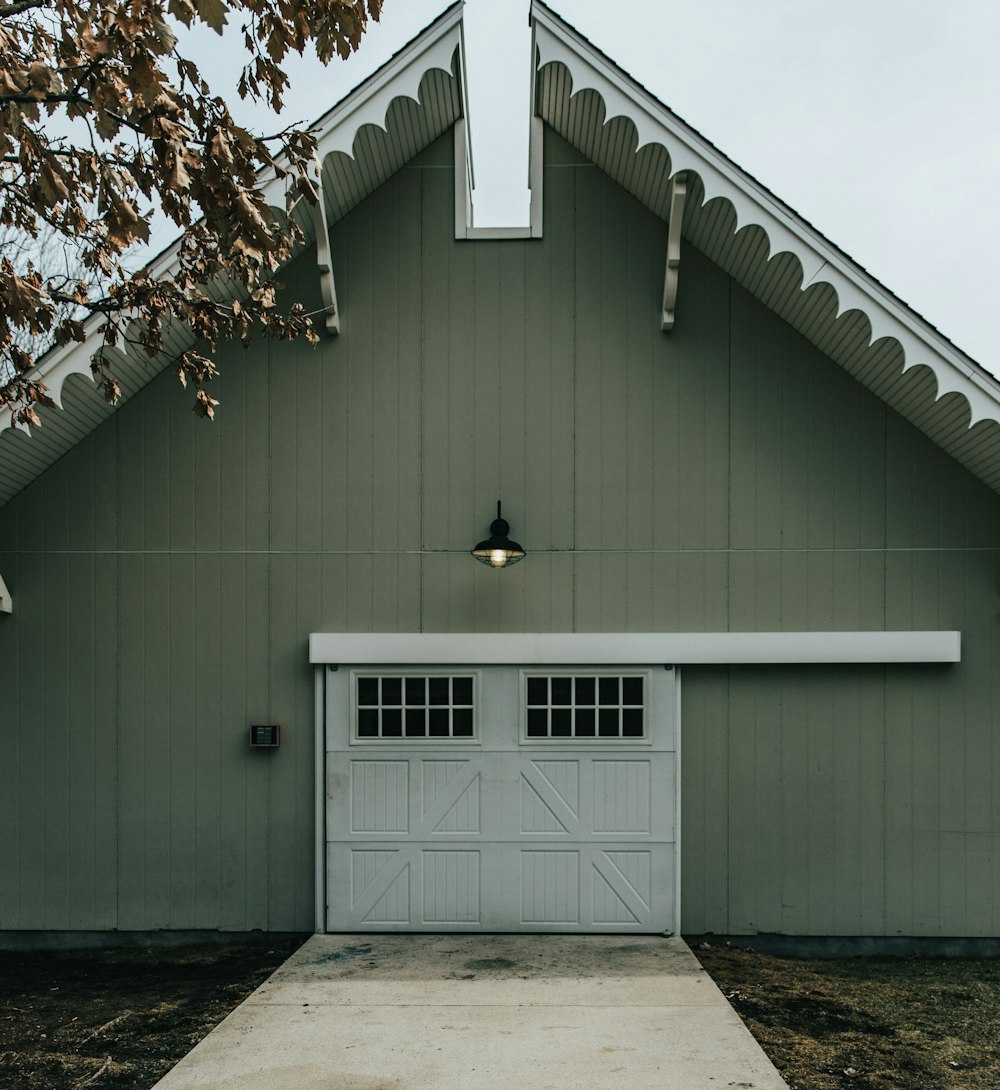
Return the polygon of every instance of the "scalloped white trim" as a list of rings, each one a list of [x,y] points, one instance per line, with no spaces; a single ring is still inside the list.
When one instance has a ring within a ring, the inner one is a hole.
[[[452,73],[452,61],[457,48],[464,59],[464,42],[460,5],[456,7],[437,24],[398,54],[367,82],[319,121],[321,131],[317,139],[317,152],[321,159],[338,151],[353,157],[354,140],[361,128],[372,124],[387,132],[386,121],[392,102],[400,98],[409,98],[419,103],[419,89],[421,81],[427,72],[437,69]],[[463,80],[462,101],[467,102]],[[460,68],[464,74],[464,60]]]
[[[774,199],[768,192],[655,100],[649,93],[618,71],[585,40],[536,0],[531,10],[539,70],[548,63],[562,63],[570,74],[573,96],[588,88],[598,94],[605,106],[605,123],[613,117],[626,117],[637,128],[638,149],[648,144],[660,144],[669,154],[673,173],[695,171],[703,182],[706,202],[721,197],[734,208],[737,230],[750,225],[761,227],[770,241],[770,258],[785,251],[795,255],[802,268],[802,290],[816,283],[827,283],[837,295],[837,316],[856,309],[867,317],[871,328],[870,343],[889,336],[901,345],[904,356],[903,372],[921,363],[932,371],[937,385],[936,401],[950,392],[962,395],[970,408],[969,428],[986,419],[1000,423],[1000,383],[978,372],[970,361],[888,295],[883,287],[846,261],[821,236]]]

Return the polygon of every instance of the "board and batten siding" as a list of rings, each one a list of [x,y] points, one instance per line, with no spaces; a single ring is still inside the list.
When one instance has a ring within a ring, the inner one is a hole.
[[[822,934],[993,935],[1000,933],[1000,735],[997,704],[1000,499],[689,246],[683,252],[677,328],[659,332],[665,226],[552,133],[546,134],[545,235],[541,241],[454,242],[451,139],[439,140],[331,230],[343,332],[316,348],[277,343],[221,351],[218,422],[200,422],[171,374],[156,379],[0,511],[0,569],[14,596],[15,614],[0,618],[0,659],[5,665],[0,772],[0,929],[313,928],[313,683],[306,645],[310,631],[691,631],[961,629],[964,659],[957,666],[689,667],[682,672],[682,912],[686,932]],[[486,531],[498,498],[529,558],[502,574],[472,562],[467,551]],[[311,309],[321,305],[310,254],[286,270],[285,285]],[[261,721],[284,725],[282,748],[265,754],[247,748],[246,726]]]

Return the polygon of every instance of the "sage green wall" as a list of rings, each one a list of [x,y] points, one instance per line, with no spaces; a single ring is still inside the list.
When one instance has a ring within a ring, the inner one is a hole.
[[[686,931],[957,935],[1000,934],[1000,751],[994,705],[1000,500],[689,247],[682,258],[678,325],[669,336],[659,331],[665,233],[662,225],[557,137],[547,136],[545,239],[533,242],[455,243],[450,141],[438,142],[333,229],[342,334],[316,349],[278,343],[222,353],[218,423],[200,423],[173,377],[162,375],[0,512],[0,568],[15,598],[15,614],[0,618],[0,659],[5,665],[0,772],[0,928],[312,928],[312,679],[306,648],[310,631],[582,631],[961,628],[964,660],[958,667],[688,668],[683,671],[683,912]],[[498,496],[529,559],[503,574],[472,562],[466,550],[486,531]],[[244,733],[252,721],[281,721],[287,733],[279,752],[249,752]],[[307,256],[287,272],[288,289],[318,308],[317,277]]]

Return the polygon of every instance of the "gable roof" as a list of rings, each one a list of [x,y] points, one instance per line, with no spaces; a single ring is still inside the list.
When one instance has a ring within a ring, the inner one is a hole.
[[[535,59],[533,112],[660,218],[668,220],[672,178],[686,177],[688,195],[683,214],[683,235],[757,298],[995,490],[1000,491],[1000,384],[797,214],[666,107],[540,0],[533,0],[531,18]],[[373,75],[315,122],[328,222],[339,219],[467,113],[461,2],[455,3]],[[43,429],[9,428],[10,412],[0,412],[0,505],[7,501],[112,412],[90,379],[90,363],[100,319],[92,321],[89,340],[52,351],[40,363],[39,372],[62,409],[47,412]],[[113,349],[117,371],[130,395],[152,380],[193,338],[179,324],[169,331],[165,356],[152,362]],[[168,273],[176,257],[176,244],[150,264],[156,274]],[[282,185],[272,176],[263,179],[270,204],[284,205]],[[317,239],[312,216],[300,207],[297,213],[307,244]],[[683,321],[683,268],[679,312]]]

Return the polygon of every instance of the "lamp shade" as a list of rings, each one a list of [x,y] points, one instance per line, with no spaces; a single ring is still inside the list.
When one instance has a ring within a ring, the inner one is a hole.
[[[510,525],[501,516],[501,503],[497,502],[497,518],[490,524],[490,536],[477,544],[471,551],[472,556],[485,565],[498,569],[512,565],[525,557],[525,552],[521,545],[509,538]]]

